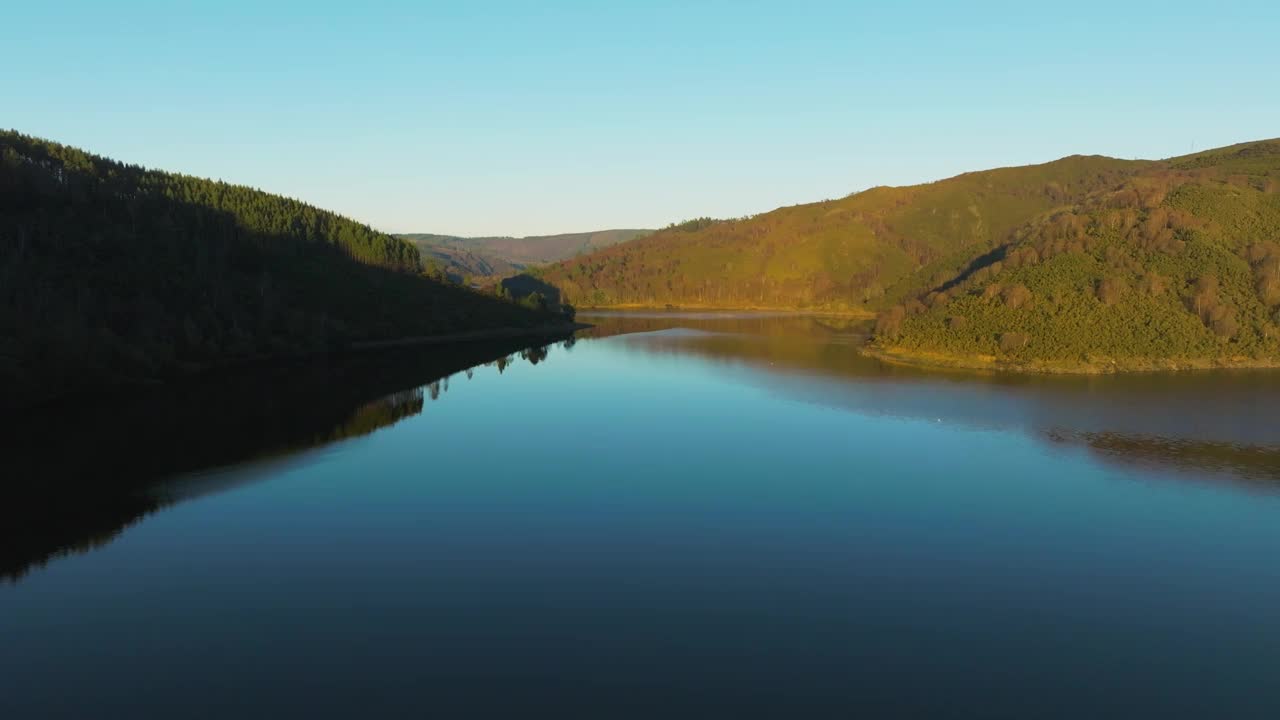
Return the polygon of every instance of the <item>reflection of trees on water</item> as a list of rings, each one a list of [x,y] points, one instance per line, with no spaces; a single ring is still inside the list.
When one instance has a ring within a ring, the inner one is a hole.
[[[509,340],[427,349],[401,350],[336,359],[327,364],[290,367],[136,394],[112,403],[68,404],[31,416],[14,435],[0,471],[7,481],[0,489],[0,579],[14,580],[57,557],[100,548],[145,516],[186,499],[225,490],[269,476],[282,464],[296,462],[307,449],[361,437],[421,413],[428,398],[434,402],[448,391],[450,375],[464,371],[469,379],[478,365],[506,367],[518,353],[535,365],[547,357],[549,345],[528,348]],[[208,471],[235,465],[231,470]]]
[[[168,504],[136,493],[129,493],[116,497],[97,498],[92,505],[70,502],[52,513],[23,502],[6,499],[0,511],[0,521],[5,526],[0,532],[0,582],[16,582],[30,572],[60,557],[91,551],[108,545],[125,530]]]
[[[348,420],[336,428],[326,441],[333,442],[367,435],[381,428],[390,426],[406,418],[420,414],[424,406],[424,397],[421,387],[392,394],[379,400],[368,403],[357,408]],[[433,388],[432,399],[437,399],[440,380],[429,383],[428,388]]]
[[[674,356],[693,356],[716,363],[736,378],[791,398],[857,413],[947,422],[984,429],[1019,430],[1050,443],[1086,448],[1099,460],[1109,464],[1188,473],[1204,478],[1280,483],[1280,372],[1267,371],[1099,376],[1047,376],[959,371],[938,371],[888,364],[860,354],[866,324],[854,319],[796,315],[743,317],[739,314],[583,314],[583,320],[594,325],[584,338],[585,343],[608,338],[644,353]]]
[[[601,312],[583,313],[580,318],[593,326],[589,329],[581,332],[576,340],[598,340],[619,335],[654,332],[675,329],[689,329],[713,333],[748,336],[753,338],[837,335],[868,336],[872,321],[856,317],[813,315],[789,313],[744,313],[736,312],[668,313],[656,312]]]
[[[1280,448],[1244,444],[1146,436],[1105,433],[1079,433],[1069,436],[1059,433],[1048,433],[1049,440],[1082,445],[1098,458],[1113,464],[1142,469],[1168,469],[1197,474],[1210,474],[1254,484],[1270,485],[1280,488]]]
[[[518,354],[519,358],[527,361],[532,365],[536,365],[547,358],[552,344],[536,346],[523,349]],[[504,373],[506,368],[511,366],[516,360],[517,355],[506,355],[495,360],[490,363],[485,363],[485,366],[494,365],[500,374]],[[559,346],[567,350],[572,348],[575,341],[573,336],[559,343]]]

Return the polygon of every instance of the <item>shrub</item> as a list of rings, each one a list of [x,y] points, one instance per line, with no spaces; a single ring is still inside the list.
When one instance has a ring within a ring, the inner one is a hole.
[[[1127,288],[1124,282],[1118,278],[1108,277],[1098,282],[1095,293],[1098,299],[1106,305],[1111,306],[1118,302]]]
[[[882,336],[888,338],[897,338],[901,333],[902,323],[906,316],[906,311],[904,307],[900,305],[896,305],[878,315],[875,331],[878,336]]]
[[[1018,332],[1007,332],[1001,334],[999,340],[1000,349],[1007,353],[1016,351],[1026,347],[1029,343],[1029,337],[1026,333]]]
[[[1163,294],[1167,284],[1167,280],[1157,272],[1150,270],[1143,274],[1139,286],[1141,291],[1149,297],[1157,297]]]
[[[1029,305],[1033,297],[1031,291],[1024,285],[1020,284],[1016,284],[1005,289],[1002,293],[1002,297],[1007,308],[1015,310]]]

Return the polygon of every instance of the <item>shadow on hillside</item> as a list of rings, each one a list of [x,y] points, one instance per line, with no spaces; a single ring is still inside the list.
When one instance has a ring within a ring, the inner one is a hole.
[[[542,279],[526,274],[521,274],[501,280],[501,285],[513,298],[520,299],[538,292],[547,302],[548,307],[556,308],[560,306],[562,293],[560,289]]]
[[[5,438],[7,449],[0,469],[0,579],[13,580],[59,556],[91,550],[112,541],[121,531],[149,514],[176,502],[258,480],[283,463],[298,462],[308,450],[369,433],[415,415],[447,389],[449,375],[491,362],[501,370],[520,357],[535,365],[547,358],[546,346],[529,346],[527,341],[505,340],[436,348],[386,351],[223,376],[137,394],[113,403],[87,402],[29,414]]]
[[[965,283],[977,272],[983,268],[990,266],[996,262],[1004,260],[1008,252],[1008,245],[1002,245],[974,259],[959,273],[952,279],[933,289],[938,292],[946,292]]]

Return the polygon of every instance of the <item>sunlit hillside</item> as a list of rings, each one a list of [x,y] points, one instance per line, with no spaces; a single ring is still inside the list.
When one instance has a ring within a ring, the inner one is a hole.
[[[1098,157],[1072,157],[1041,165],[976,172],[925,185],[895,188],[879,187],[840,199],[782,208],[745,219],[684,224],[549,268],[543,278],[562,289],[569,301],[583,306],[648,305],[874,310],[908,293],[919,277],[943,277],[1004,241],[1014,229],[1037,215],[1082,200],[1091,193],[1117,184],[1151,164]]]

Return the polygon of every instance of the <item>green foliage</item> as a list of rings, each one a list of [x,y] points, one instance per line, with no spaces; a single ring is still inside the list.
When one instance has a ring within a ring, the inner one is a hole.
[[[1232,362],[1280,359],[1280,197],[1273,179],[1280,175],[1280,144],[1273,141],[1232,148],[1152,165],[1114,188],[1090,194],[1078,203],[1032,219],[1010,234],[1009,240],[963,273],[941,284],[934,281],[917,286],[915,299],[934,297],[928,308],[912,314],[909,302],[883,314],[877,333],[878,343],[912,354],[964,357],[986,356],[1007,361],[1094,365],[1116,361],[1163,361]],[[1019,289],[1017,302],[1009,302],[1010,287]]]
[[[423,276],[442,276],[437,266],[423,265],[414,246],[351,220],[293,200],[234,185],[127,165],[13,132],[0,132],[0,401],[25,401],[82,388],[148,379],[262,357],[315,352],[362,341],[545,322],[553,317]]]
[[[547,298],[541,293],[535,291],[521,298],[519,302],[522,306],[535,310],[545,310],[547,307]]]

